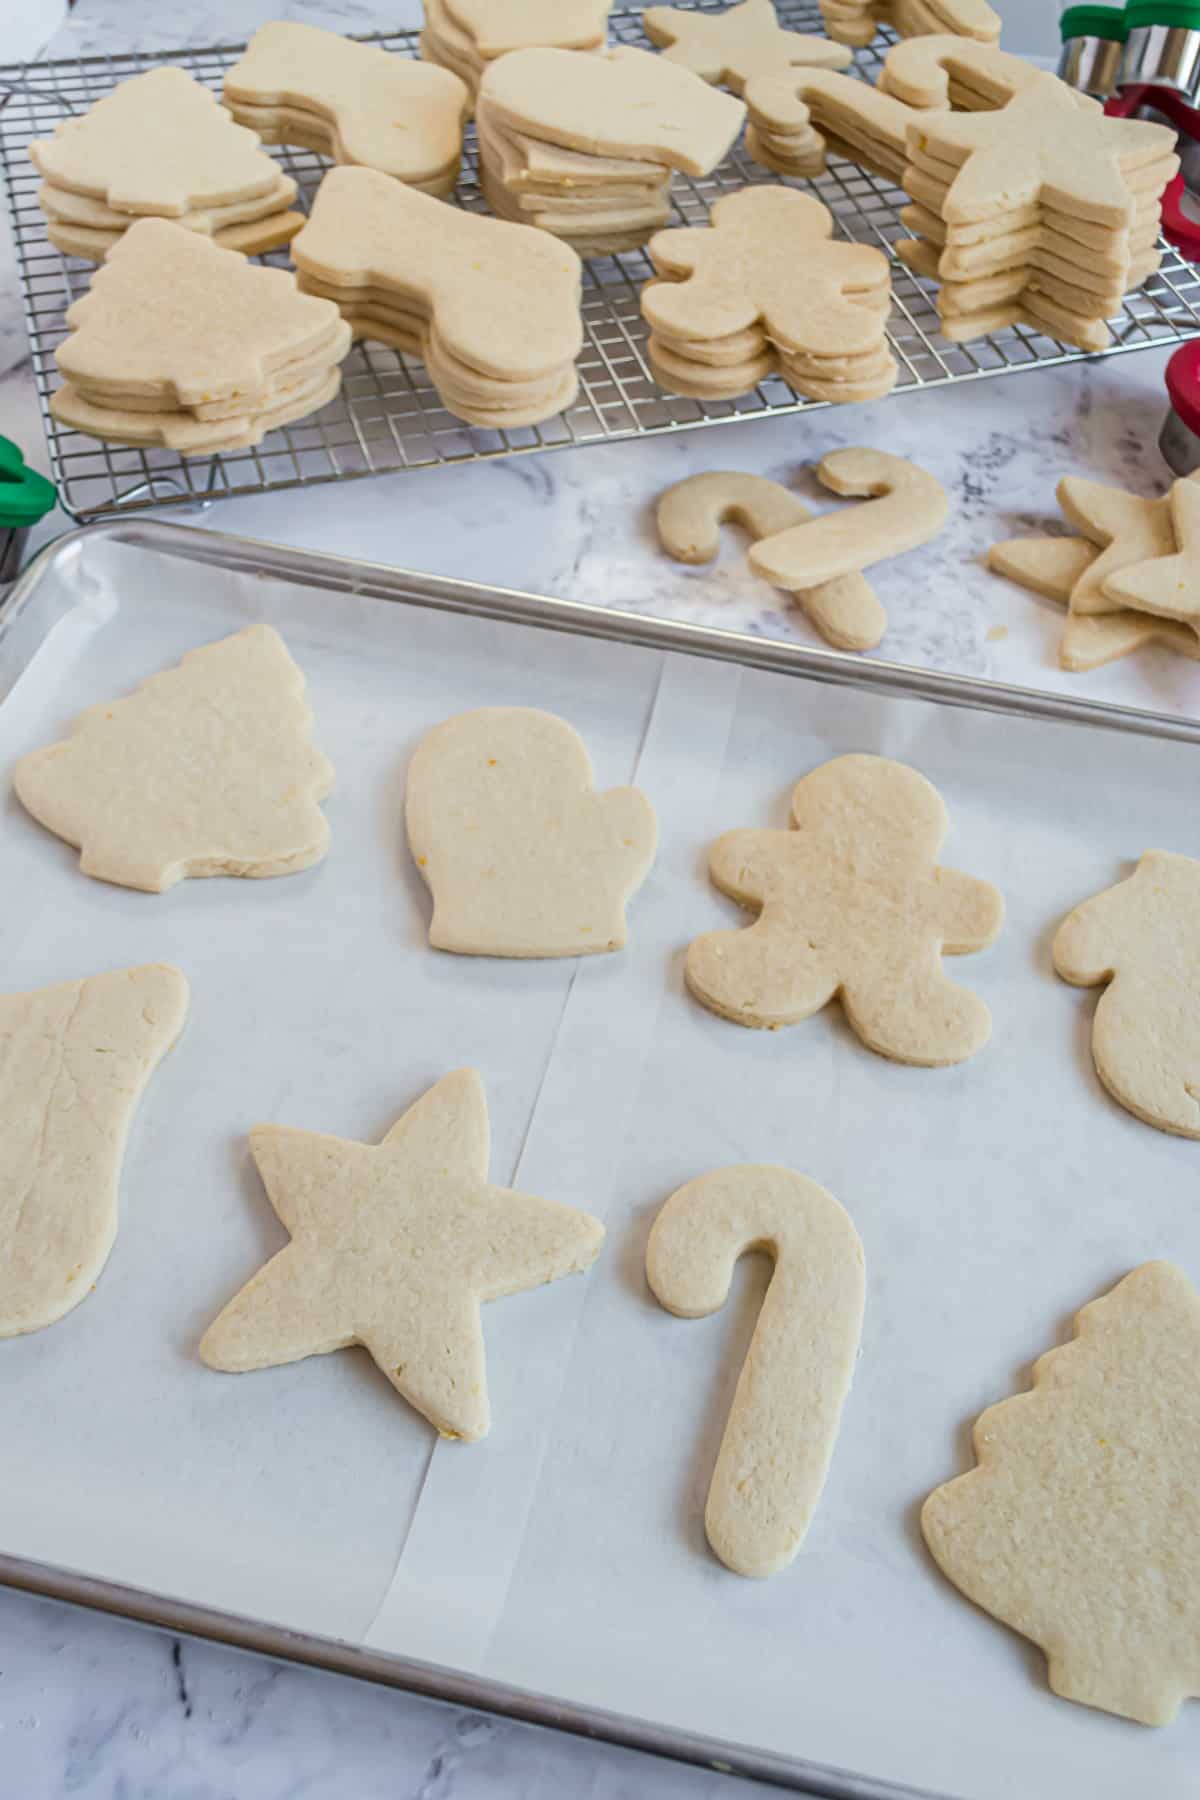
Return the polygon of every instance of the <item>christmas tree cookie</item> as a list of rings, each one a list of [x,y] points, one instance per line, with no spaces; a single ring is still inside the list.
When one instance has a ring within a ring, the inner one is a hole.
[[[1166,1261],[1144,1264],[1076,1316],[1076,1340],[1042,1356],[1035,1366],[1033,1390],[987,1409],[973,1428],[978,1468],[934,1490],[920,1518],[926,1543],[943,1572],[969,1599],[1043,1648],[1054,1693],[1152,1726],[1170,1723],[1183,1699],[1200,1695],[1200,1298],[1182,1271]]]
[[[17,763],[14,787],[32,816],[81,851],[80,868],[95,878],[156,893],[189,876],[235,875],[261,877],[294,873],[322,859],[328,846],[328,826],[318,804],[333,788],[332,766],[312,744],[303,677],[274,629],[259,624],[187,654],[176,668],[152,677],[129,698],[92,707],[78,719],[69,738],[26,755]]]

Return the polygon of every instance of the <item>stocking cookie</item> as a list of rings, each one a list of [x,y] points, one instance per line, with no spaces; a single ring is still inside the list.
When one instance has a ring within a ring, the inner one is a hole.
[[[687,563],[711,562],[718,554],[720,525],[733,521],[744,527],[754,541],[774,536],[807,520],[811,513],[799,498],[777,483],[755,475],[726,471],[694,475],[668,489],[658,500],[657,521],[661,544],[674,559]],[[839,648],[858,650],[876,647],[886,628],[886,615],[873,589],[861,574],[852,574],[794,592],[797,600],[825,639]]]
[[[490,1423],[480,1305],[588,1268],[599,1253],[605,1230],[599,1221],[576,1209],[488,1183],[489,1133],[485,1096],[477,1072],[465,1068],[445,1077],[403,1114],[378,1147],[281,1126],[260,1126],[251,1133],[251,1150],[272,1205],[293,1239],[227,1304],[199,1345],[202,1360],[216,1370],[242,1372],[282,1364],[357,1344],[363,1344],[392,1385],[445,1436],[474,1441],[486,1435]]]
[[[824,1485],[857,1352],[864,1304],[864,1260],[861,1242],[846,1212],[824,1188],[784,1167],[741,1165],[718,1169],[687,1184],[670,1197],[655,1221],[646,1250],[647,1281],[663,1307],[684,1318],[697,1319],[718,1311],[727,1299],[735,1265],[746,1251],[767,1249],[775,1267],[733,1400],[709,1490],[705,1518],[708,1540],[719,1559],[737,1574],[764,1578],[787,1566],[801,1547]]]
[[[688,68],[710,84],[728,86],[735,94],[743,94],[748,82],[757,75],[778,73],[796,65],[843,69],[852,61],[849,51],[825,38],[786,30],[779,25],[773,0],[742,0],[721,14],[699,12],[689,8],[665,5],[650,6],[643,15],[643,27],[651,41],[662,47],[667,59]]]
[[[930,540],[944,525],[948,512],[947,494],[935,478],[903,458],[867,448],[846,448],[828,454],[817,467],[822,484],[839,495],[864,497],[868,503],[806,521],[753,545],[750,554],[751,566],[768,580],[791,591],[801,591],[851,575]]]
[[[471,102],[467,85],[445,68],[392,53],[310,25],[279,21],[262,25],[224,81],[224,100],[234,117],[262,132],[267,141],[299,144],[328,152],[338,164],[362,164],[441,196],[451,191],[457,177],[462,147],[462,129]]]
[[[988,1408],[973,1427],[977,1468],[935,1490],[925,1503],[920,1522],[931,1553],[949,1580],[977,1605],[1042,1647],[1048,1659],[1050,1687],[1060,1696],[1149,1725],[1169,1724],[1183,1699],[1200,1695],[1200,1566],[1195,1553],[1200,1531],[1200,1298],[1182,1271],[1165,1261],[1144,1264],[1076,1316],[1074,1341],[1043,1355],[1034,1366],[1032,1391]]]
[[[274,629],[257,625],[187,654],[176,668],[150,678],[131,697],[92,707],[78,719],[69,738],[21,757],[13,780],[20,801],[39,822],[81,851],[80,869],[95,878],[158,894],[187,876],[292,874],[322,859],[330,836],[318,803],[333,787],[333,769],[312,743],[303,678]]]
[[[1142,856],[1133,875],[1076,908],[1060,926],[1054,941],[1054,963],[1060,976],[1075,985],[1105,987],[1096,1007],[1092,1031],[1093,1060],[1100,1079],[1122,1106],[1149,1124],[1178,1135],[1200,1139],[1200,860],[1163,851],[1149,851]]]
[[[993,886],[935,864],[948,825],[944,806],[935,789],[915,770],[875,756],[849,755],[831,761],[798,783],[792,794],[792,830],[733,830],[718,840],[710,856],[710,876],[717,888],[761,916],[748,928],[710,933],[691,943],[685,974],[690,991],[709,1009],[739,1024],[772,1028],[806,1019],[837,996],[861,1041],[884,1056],[923,1067],[959,1063],[982,1048],[990,1035],[989,1009],[976,996],[946,979],[940,958],[980,950],[994,941],[1002,923],[1003,901]]]
[[[567,723],[551,714],[526,708],[487,708],[454,716],[424,736],[413,758],[407,784],[406,819],[409,847],[434,900],[429,942],[436,948],[465,954],[519,957],[577,956],[622,948],[626,937],[625,906],[650,869],[657,839],[653,808],[639,790],[627,787],[597,793],[585,744]]]
[[[0,1339],[52,1325],[89,1295],[108,1258],[117,1233],[119,1181],[126,1139],[138,1101],[153,1072],[182,1030],[188,1002],[187,981],[176,968],[149,964],[0,999]]]

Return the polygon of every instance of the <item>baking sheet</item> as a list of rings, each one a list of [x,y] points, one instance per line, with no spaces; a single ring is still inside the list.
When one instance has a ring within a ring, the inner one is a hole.
[[[1172,1256],[1200,1280],[1195,1145],[1148,1130],[1104,1097],[1087,1055],[1093,998],[1054,979],[1048,945],[1059,917],[1152,845],[1194,854],[1195,745],[985,714],[286,584],[164,558],[102,538],[72,564],[76,597],[0,709],[0,765],[60,732],[75,713],[253,617],[280,624],[308,677],[319,742],[339,772],[327,863],[288,881],[187,883],[159,898],[93,884],[8,795],[0,819],[5,888],[0,944],[10,991],[158,957],[179,962],[193,984],[188,1030],[147,1091],[125,1161],[122,1232],[96,1295],[54,1329],[0,1345],[0,1546],[4,1551],[674,1726],[972,1799],[1195,1794],[1200,1708],[1157,1733],[1052,1698],[1039,1654],[963,1601],[925,1557],[915,1521],[926,1491],[968,1464],[968,1423],[981,1408],[1026,1384],[1030,1361],[1068,1333],[1072,1312],[1148,1256]],[[215,1376],[196,1361],[198,1335],[230,1293],[283,1240],[245,1151],[245,1132],[261,1118],[373,1140],[440,1073],[466,1061],[482,1070],[492,1116],[494,1177],[590,1208],[609,1223],[607,1251],[589,1276],[490,1306],[485,1317],[495,1428],[483,1446],[437,1444],[360,1351],[242,1377]],[[790,1032],[748,1033],[704,1013],[682,991],[682,954],[692,935],[737,916],[705,879],[706,844],[728,826],[785,823],[789,787],[809,767],[851,748],[905,757],[939,785],[953,821],[943,859],[1004,888],[1009,922],[995,949],[952,966],[993,1007],[993,1045],[958,1070],[906,1070],[862,1050],[833,1008]],[[781,1160],[824,1182],[849,1208],[867,1248],[868,1294],[863,1349],[825,1496],[800,1558],[770,1583],[740,1581],[706,1553],[701,1519],[708,1474],[766,1273],[746,1258],[722,1316],[685,1323],[655,1306],[640,1274],[646,1231],[666,1194],[703,1169],[738,1160]],[[430,723],[469,705],[515,702],[560,710],[587,738],[602,785],[636,779],[657,805],[663,842],[622,956],[528,965],[436,956],[424,944],[428,899],[406,856],[400,812],[407,756]]]

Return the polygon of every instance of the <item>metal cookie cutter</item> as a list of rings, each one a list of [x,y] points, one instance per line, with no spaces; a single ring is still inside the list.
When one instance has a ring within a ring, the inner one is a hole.
[[[13,580],[18,572],[28,529],[57,504],[57,491],[49,480],[27,466],[19,448],[7,438],[0,437],[0,584]]]
[[[1125,9],[1119,6],[1084,4],[1067,7],[1060,17],[1062,48],[1058,68],[1059,78],[1077,90],[1101,100],[1107,100],[1115,91],[1127,33]]]

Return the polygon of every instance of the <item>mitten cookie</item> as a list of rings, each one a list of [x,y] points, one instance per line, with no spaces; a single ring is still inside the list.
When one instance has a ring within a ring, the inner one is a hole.
[[[1097,1074],[1114,1098],[1143,1121],[1178,1135],[1200,1138],[1200,861],[1161,850],[1144,853],[1132,876],[1076,908],[1060,926],[1054,940],[1054,963],[1060,976],[1078,986],[1104,986],[1093,1020],[1092,1049]]]
[[[712,1314],[725,1304],[737,1259],[750,1250],[768,1250],[775,1267],[736,1390],[709,1489],[705,1518],[708,1542],[725,1565],[743,1576],[767,1577],[790,1564],[803,1542],[824,1485],[858,1348],[864,1302],[864,1260],[861,1242],[846,1212],[824,1188],[784,1167],[745,1165],[722,1168],[692,1181],[671,1196],[654,1222],[646,1252],[647,1280],[663,1307],[690,1320]]]
[[[487,708],[454,716],[424,736],[413,758],[407,783],[406,818],[409,847],[434,900],[429,942],[436,948],[468,954],[520,957],[574,956],[622,948],[626,937],[625,906],[650,869],[657,839],[653,808],[639,790],[626,787],[597,793],[585,744],[567,723],[551,714],[524,708]]]
[[[765,477],[728,471],[694,475],[668,489],[658,500],[656,515],[660,540],[670,556],[685,563],[711,562],[718,554],[720,525],[729,521],[742,525],[754,541],[769,538],[809,519],[810,511],[792,492]],[[873,589],[861,574],[852,574],[794,592],[797,601],[827,641],[843,649],[869,649],[878,644],[886,627],[886,615]]]
[[[480,1304],[587,1269],[598,1255],[605,1231],[599,1221],[569,1206],[489,1184],[489,1130],[485,1097],[478,1073],[464,1068],[445,1077],[403,1114],[378,1147],[281,1126],[260,1126],[251,1133],[251,1149],[270,1201],[293,1240],[256,1274],[211,1324],[200,1345],[200,1356],[211,1368],[238,1373],[286,1363],[357,1344],[363,1344],[392,1385],[445,1436],[474,1441],[487,1434],[490,1422]]]
[[[333,788],[333,769],[312,743],[303,678],[276,631],[258,624],[187,654],[176,668],[152,677],[129,698],[93,706],[78,719],[69,738],[21,757],[15,769],[15,790],[27,810],[52,832],[81,849],[80,869],[94,878],[159,893],[188,876],[236,875],[261,877],[294,873],[322,859],[329,843],[328,826],[318,804]]]
[[[779,25],[773,0],[741,0],[721,15],[676,6],[655,5],[643,13],[643,26],[650,40],[661,47],[667,59],[688,68],[710,84],[727,86],[740,96],[753,76],[783,72],[794,65],[843,69],[851,63],[850,51],[826,38],[786,30]]]
[[[294,143],[330,154],[336,163],[365,165],[439,196],[453,190],[461,158],[463,124],[471,105],[468,87],[452,72],[305,24],[279,21],[261,26],[224,81],[224,101],[236,119],[258,131],[267,142]]]
[[[1153,1726],[1171,1723],[1182,1700],[1200,1694],[1200,1397],[1200,1298],[1182,1271],[1166,1261],[1146,1263],[1076,1315],[1074,1341],[1043,1355],[1034,1366],[1032,1391],[988,1408],[973,1427],[977,1468],[934,1491],[925,1503],[920,1520],[928,1548],[945,1574],[968,1598],[1045,1650],[1051,1689],[1066,1698]]]
[[[853,1029],[870,1048],[895,1060],[927,1067],[961,1062],[982,1048],[990,1035],[989,1009],[976,996],[946,979],[940,958],[986,948],[999,935],[1004,903],[992,884],[937,866],[935,859],[948,825],[944,806],[935,789],[913,769],[883,758],[852,754],[831,761],[798,783],[792,794],[792,830],[733,830],[718,840],[710,856],[710,875],[718,889],[761,915],[751,927],[711,933],[692,942],[686,957],[686,980],[692,992],[707,1008],[739,1024],[772,1028],[801,1021],[838,996]]]
[[[38,1329],[58,1320],[89,1295],[109,1256],[117,1233],[119,1181],[126,1139],[138,1101],[151,1075],[182,1030],[188,1003],[188,984],[177,968],[149,964],[22,994],[0,996],[0,1042],[3,1046],[0,1101],[0,1338]]]

